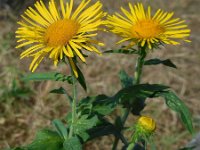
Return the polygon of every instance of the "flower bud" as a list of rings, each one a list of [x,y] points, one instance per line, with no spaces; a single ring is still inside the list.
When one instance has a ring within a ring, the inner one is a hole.
[[[145,116],[141,116],[138,120],[137,123],[136,128],[140,128],[138,129],[140,130],[145,133],[145,132],[149,134],[150,132],[150,134],[154,132],[156,128],[156,122],[150,117]]]
[[[138,120],[134,127],[134,130],[132,138],[131,143],[133,143],[133,145],[138,142],[142,140],[149,141],[153,135],[154,132],[156,128],[156,122],[150,117],[145,116],[141,116]]]

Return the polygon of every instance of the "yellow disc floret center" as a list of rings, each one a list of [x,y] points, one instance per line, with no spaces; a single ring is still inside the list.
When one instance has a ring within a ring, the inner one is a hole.
[[[150,20],[150,19],[148,20],[141,20],[137,22],[137,23],[133,25],[131,30],[134,37],[143,38],[155,38],[160,35],[160,34],[164,32],[164,28],[160,26],[158,22],[154,20]]]
[[[77,34],[79,28],[79,24],[72,20],[68,19],[62,19],[64,20],[60,20],[56,22],[55,22],[48,27],[45,34],[44,40],[47,45],[53,47],[62,46],[67,44],[69,40],[70,40],[74,37],[73,36]]]

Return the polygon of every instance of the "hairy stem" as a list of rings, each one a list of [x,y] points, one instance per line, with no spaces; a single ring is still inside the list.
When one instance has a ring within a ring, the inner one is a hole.
[[[141,80],[142,72],[143,67],[145,58],[146,56],[146,52],[145,47],[141,47],[139,51],[140,53],[138,58],[137,59],[136,65],[135,69],[136,69],[134,76],[135,82],[134,80],[134,84],[139,84]]]
[[[141,79],[142,71],[144,63],[144,62],[146,55],[146,47],[141,47],[137,48],[139,49],[139,56],[138,56],[135,68],[134,79],[134,84],[139,84]],[[122,129],[121,127],[120,132],[124,127],[126,121],[129,115],[131,108],[126,108],[125,112],[122,118],[121,117],[122,125]],[[118,141],[119,143],[119,138],[116,137],[113,145],[112,150],[116,150],[117,149]]]
[[[76,80],[77,82],[76,78],[72,72],[73,82],[73,96],[72,107],[71,105],[72,109],[72,120],[69,133],[69,137],[72,137],[74,133],[74,128],[73,127],[76,121],[77,117],[76,111],[77,99],[77,93]]]
[[[131,110],[127,108],[124,113],[121,119],[122,124],[122,128],[120,129],[120,133],[121,131],[122,130],[127,119],[130,111]],[[113,145],[112,150],[116,150],[116,149],[118,145],[119,139],[120,138],[116,137]]]

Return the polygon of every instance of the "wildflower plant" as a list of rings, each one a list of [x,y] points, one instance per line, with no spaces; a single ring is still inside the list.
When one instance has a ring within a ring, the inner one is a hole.
[[[162,97],[165,101],[168,107],[177,113],[185,126],[190,133],[194,133],[190,114],[188,108],[168,86],[160,84],[141,83],[142,72],[144,66],[162,64],[166,66],[176,68],[176,66],[170,59],[162,60],[158,58],[147,60],[146,56],[161,46],[168,44],[175,45],[180,44],[181,40],[189,42],[188,38],[191,33],[184,21],[178,18],[173,18],[173,13],[168,13],[159,9],[154,15],[151,15],[151,6],[146,11],[141,2],[134,5],[129,3],[130,10],[121,9],[123,16],[119,13],[105,17],[106,13],[102,11],[102,5],[99,1],[93,4],[88,0],[82,0],[79,6],[73,10],[73,0],[65,3],[63,0],[58,1],[50,0],[48,7],[41,1],[35,2],[35,8],[29,7],[22,16],[22,20],[18,22],[20,26],[16,32],[16,36],[18,44],[17,48],[25,47],[27,49],[21,53],[21,58],[28,57],[32,57],[33,59],[29,69],[34,72],[40,63],[46,56],[53,60],[54,65],[63,62],[71,69],[71,74],[65,74],[48,72],[44,73],[30,73],[22,79],[27,81],[32,80],[42,81],[46,80],[63,81],[63,83],[72,85],[72,95],[62,87],[58,89],[52,89],[51,93],[64,94],[68,98],[71,110],[63,120],[57,119],[53,120],[52,123],[54,128],[50,129],[44,129],[38,132],[32,143],[16,149],[17,150],[81,150],[84,144],[94,138],[112,134],[115,138],[112,150],[117,150],[119,139],[123,144],[123,149],[134,150],[141,149],[146,149],[149,142],[153,138],[156,128],[156,122],[153,118],[141,115],[145,107],[147,98],[152,98]],[[128,45],[116,50],[105,50],[104,54],[110,53],[114,54],[118,53],[132,55],[137,55],[135,71],[134,75],[129,75],[122,69],[119,74],[122,86],[123,87],[112,96],[102,94],[95,96],[88,96],[80,100],[77,99],[77,82],[87,91],[84,75],[79,68],[79,59],[84,63],[86,55],[84,51],[92,51],[101,54],[95,46],[96,45],[102,46],[104,44],[92,38],[97,35],[97,31],[106,29],[102,28],[106,28],[109,31],[122,37],[121,43],[128,40]],[[105,118],[115,110],[123,107],[124,114],[115,118],[111,121]],[[138,119],[133,126],[128,127],[124,125],[130,114],[138,116]],[[130,137],[124,134],[125,129],[132,133]]]

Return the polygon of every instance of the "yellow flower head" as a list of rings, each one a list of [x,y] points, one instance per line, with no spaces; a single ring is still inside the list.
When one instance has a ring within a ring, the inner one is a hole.
[[[137,45],[144,47],[146,44],[150,50],[153,46],[155,44],[157,45],[161,43],[170,44],[174,45],[181,44],[176,40],[178,39],[182,39],[188,42],[190,41],[186,39],[190,34],[190,31],[184,23],[185,22],[184,20],[180,20],[180,18],[172,18],[174,13],[173,12],[171,13],[165,12],[160,9],[153,15],[151,15],[151,7],[149,6],[147,10],[148,11],[145,11],[143,5],[139,3],[133,6],[133,5],[129,3],[130,12],[121,7],[121,10],[125,16],[125,17],[119,14],[120,13],[114,13],[116,14],[112,16],[108,16],[108,25],[107,25],[113,33],[120,35],[124,39],[118,42],[119,43],[126,41],[131,41],[130,46],[132,46],[135,44],[139,44]]]
[[[144,130],[146,132],[150,132],[150,133],[154,132],[156,128],[156,124],[154,120],[150,117],[145,116],[141,116],[138,120],[137,125],[140,129],[140,130]]]
[[[17,23],[21,26],[16,30],[16,38],[18,38],[18,44],[17,48],[19,48],[30,45],[25,51],[21,53],[21,58],[28,57],[33,57],[33,61],[30,65],[30,70],[33,71],[37,68],[40,63],[46,56],[52,59],[55,65],[65,56],[68,58],[71,65],[76,76],[77,76],[77,72],[72,58],[76,55],[85,63],[85,58],[81,51],[83,49],[100,53],[92,44],[97,44],[102,46],[103,44],[97,41],[90,39],[97,35],[97,30],[99,30],[99,26],[103,24],[103,22],[101,19],[105,14],[102,10],[102,5],[99,1],[89,7],[88,6],[91,0],[83,0],[75,10],[73,14],[72,12],[74,0],[70,0],[70,2],[64,3],[64,0],[60,0],[60,9],[57,8],[57,4],[52,0],[50,0],[48,9],[42,1],[38,1],[34,4],[35,8],[29,7],[22,16],[23,20]]]

